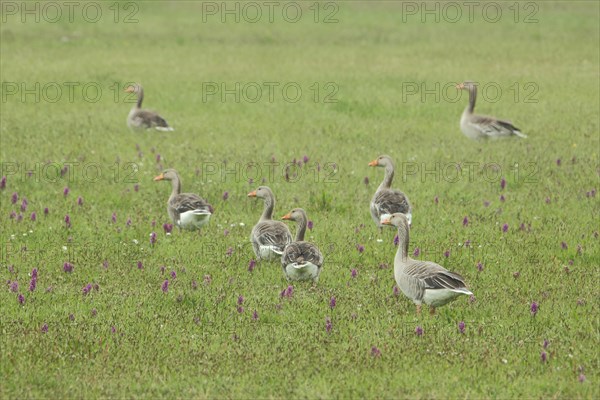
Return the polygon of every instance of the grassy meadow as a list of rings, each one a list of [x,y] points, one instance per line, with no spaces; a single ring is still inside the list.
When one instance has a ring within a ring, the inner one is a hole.
[[[421,15],[423,2],[278,2],[269,21],[269,8],[259,1],[261,18],[244,2],[226,2],[234,14],[223,14],[222,2],[168,1],[109,2],[81,3],[71,18],[62,2],[62,18],[38,1],[39,22],[21,10],[21,2],[3,2],[0,31],[2,96],[0,126],[1,191],[0,398],[596,398],[599,393],[599,277],[600,252],[599,5],[595,2],[500,2],[502,18],[478,5],[470,22],[466,5],[456,22],[448,3],[437,3],[437,15]],[[413,205],[410,253],[462,274],[473,293],[439,309],[436,316],[416,315],[413,303],[393,290],[394,229],[379,232],[369,215],[369,202],[384,173],[366,164],[381,154],[390,154],[397,164],[393,187],[405,190]],[[304,207],[313,225],[306,238],[320,247],[326,259],[318,285],[286,282],[279,262],[254,264],[249,235],[262,210],[262,202],[246,195],[263,182],[274,190],[278,219],[294,207]],[[170,184],[151,180],[167,167],[179,170],[184,190],[206,197],[216,210],[208,226],[200,232],[165,232]],[[481,82],[476,112],[509,119],[530,137],[524,139],[472,142],[459,131],[459,120],[468,98],[453,85],[468,79]],[[174,127],[175,132],[130,132],[125,123],[132,101],[123,90],[129,82],[140,82],[145,88],[144,107],[156,110]]]

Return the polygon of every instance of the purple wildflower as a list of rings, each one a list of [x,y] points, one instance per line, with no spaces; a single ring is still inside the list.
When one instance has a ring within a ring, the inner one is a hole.
[[[18,281],[14,281],[10,283],[10,288],[11,292],[15,293],[18,292],[18,286],[19,288]]]
[[[226,256],[230,257],[233,253],[233,248],[231,247],[229,247],[226,252]]]
[[[356,269],[352,269],[351,272],[351,276],[352,278],[356,278],[357,274],[357,270]]]
[[[49,213],[49,209],[50,208],[46,207],[44,209],[44,215],[48,215]]]
[[[547,360],[547,353],[544,351],[542,351],[540,355],[541,361],[543,363],[545,363]]]
[[[364,251],[364,246],[359,244],[357,244],[356,247],[359,253],[363,253]]]
[[[64,197],[68,196],[68,195],[70,191],[71,190],[67,187],[66,186],[63,190],[63,195]]]
[[[0,190],[4,190],[6,186],[7,179],[6,175],[5,177],[4,175],[0,181]]]
[[[137,192],[139,191],[139,184],[135,184],[134,187],[134,191]]]
[[[394,246],[398,246],[399,244],[399,236],[397,235],[396,234],[393,240],[393,242]]]
[[[166,294],[168,291],[169,286],[169,282],[168,279],[164,281],[161,287],[162,291]]]
[[[548,347],[549,343],[549,342],[546,338],[543,343],[543,348],[546,349]]]
[[[237,304],[240,305],[242,305],[244,301],[244,297],[241,295],[240,295],[237,300]]]
[[[550,204],[551,202],[551,201],[550,197],[546,197],[545,202],[546,204]]]
[[[249,261],[248,271],[251,272],[253,271],[256,265],[256,261],[253,259]]]
[[[538,304],[535,301],[531,303],[530,309],[531,315],[534,316],[537,314],[539,308]]]
[[[502,179],[501,177],[500,185],[502,190],[505,189],[506,185],[506,181],[504,177]]]
[[[505,223],[502,228],[502,232],[505,233],[508,231],[509,227],[507,223]]]
[[[70,313],[68,317],[70,321],[74,321],[75,319],[74,314]]]
[[[176,279],[177,275],[175,270],[172,270],[170,274],[173,280]]]
[[[95,308],[91,310],[91,314],[94,318],[97,314],[97,311]]]
[[[291,298],[293,295],[294,291],[294,287],[290,285],[289,285],[285,291],[285,296],[289,298]]]
[[[16,217],[16,213],[15,211],[11,211],[10,215],[10,219],[15,219]]]
[[[466,226],[464,227],[468,226],[469,222],[468,216],[465,216],[463,220],[463,226]]]
[[[165,234],[170,234],[172,232],[173,226],[173,225],[168,223],[164,223],[163,226],[163,227]]]
[[[419,247],[416,247],[413,252],[413,256],[416,257],[418,257],[420,255],[420,251]]]
[[[415,334],[418,336],[422,336],[423,334],[423,330],[421,326],[417,326],[415,329]]]
[[[25,303],[25,297],[21,294],[20,293],[17,297],[19,303],[22,305]]]
[[[88,283],[82,290],[83,296],[88,295],[92,288],[92,285]]]
[[[327,334],[328,333],[330,333],[332,329],[332,322],[330,318],[328,317],[327,316],[325,322],[326,322],[325,326]]]
[[[446,250],[444,253],[444,257],[448,258],[450,255],[450,250]]]
[[[254,310],[252,317],[253,320],[256,321],[260,318],[259,317],[258,314],[256,310]]]
[[[203,279],[205,284],[210,284],[212,281],[212,279],[210,275],[204,275],[204,278]]]
[[[469,246],[470,248],[471,243],[471,242],[472,241],[468,240],[464,242],[464,246],[468,248]]]
[[[501,195],[499,199],[501,202],[505,202],[505,196],[503,195]]]
[[[376,346],[372,346],[371,351],[371,356],[374,357],[379,357],[381,356],[381,352]]]
[[[111,326],[111,333],[114,333],[112,334],[116,333],[116,329],[115,326]]]
[[[84,205],[83,204],[83,199],[80,195],[77,200],[77,204],[80,206]]]
[[[461,334],[464,334],[465,332],[465,325],[464,321],[460,321],[458,324],[458,329]]]
[[[23,220],[23,216],[20,212],[17,216],[17,221],[20,222]]]
[[[483,203],[484,207],[489,207],[490,203],[489,201],[485,200]]]
[[[309,160],[309,158],[306,154],[305,156],[304,154],[303,159],[304,164],[306,164]]]
[[[223,234],[224,236],[228,236],[230,232],[228,229],[224,229]]]
[[[469,303],[473,303],[476,302],[476,297],[474,295],[470,295],[469,298]]]
[[[365,185],[369,185],[369,178],[366,176],[365,175],[363,182]]]
[[[307,226],[309,230],[312,230],[313,228],[313,222],[314,221],[310,220],[307,222]]]
[[[129,227],[130,227],[132,223],[131,218],[128,217],[127,221],[126,222],[126,226]]]
[[[400,291],[398,286],[394,285],[393,290],[393,295],[397,297],[399,296]]]
[[[330,300],[329,305],[331,309],[334,309],[336,305],[336,299],[333,295]]]
[[[37,283],[37,279],[36,277],[32,277],[30,283],[29,287],[29,291],[32,292],[36,289]]]
[[[102,265],[104,269],[108,269],[109,264],[108,260],[104,260],[102,264]]]
[[[151,246],[155,244],[157,240],[156,234],[157,233],[153,232],[150,235],[150,244]]]
[[[242,306],[238,306],[237,308],[237,312],[239,313],[243,313],[244,312],[244,308]]]
[[[20,208],[22,212],[26,211],[28,204],[28,202],[26,198],[23,198],[22,201]]]
[[[561,159],[560,158],[556,160],[556,164],[557,166],[561,166]]]
[[[229,198],[229,194],[228,191],[225,191],[222,196],[223,201],[225,201]]]
[[[435,196],[434,201],[435,204],[437,205],[439,202],[438,196]]]
[[[14,192],[11,197],[11,202],[12,204],[16,204],[16,201],[17,203],[19,197],[18,194],[19,193]]]
[[[41,328],[41,332],[45,334],[46,333],[48,332],[48,327],[47,323],[44,323]]]
[[[113,212],[111,218],[112,222],[115,223],[117,222],[117,217],[116,213]]]
[[[581,383],[583,383],[586,379],[585,375],[582,373],[581,372],[578,378],[578,381]]]
[[[161,156],[162,155],[158,154],[156,156],[156,163],[159,163],[161,160]]]
[[[138,261],[137,264],[137,268],[139,269],[143,269],[143,265],[142,261]]]
[[[70,217],[67,213],[67,215],[65,215],[64,220],[66,228],[70,228],[71,226],[71,222]]]
[[[582,247],[579,243],[577,246],[577,254],[580,255],[582,254]]]
[[[561,241],[561,248],[564,250],[566,250],[568,247],[567,243],[563,241],[562,243]]]
[[[36,212],[32,212],[30,217],[31,221],[34,221],[35,222],[37,218],[37,216]]]
[[[71,273],[73,270],[73,265],[71,263],[67,262],[66,261],[63,265],[63,268],[64,272]]]
[[[480,262],[478,262],[477,265],[477,269],[479,272],[483,271],[484,267],[484,265]]]

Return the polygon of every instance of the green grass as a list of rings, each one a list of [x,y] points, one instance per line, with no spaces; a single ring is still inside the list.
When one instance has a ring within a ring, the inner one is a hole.
[[[418,15],[403,21],[399,2],[340,2],[335,24],[312,23],[312,14],[298,23],[220,23],[217,16],[202,23],[202,5],[194,2],[139,2],[138,24],[112,23],[111,3],[102,3],[104,17],[95,25],[76,17],[74,23],[23,23],[10,14],[0,28],[2,100],[0,157],[7,187],[0,192],[2,255],[0,390],[1,398],[122,397],[266,398],[523,398],[593,398],[598,396],[599,225],[599,184],[599,6],[592,2],[538,2],[537,24],[514,23],[511,15],[492,25],[476,14],[474,23],[420,22]],[[398,164],[394,186],[404,189],[414,206],[410,251],[464,275],[477,300],[463,298],[439,310],[438,316],[416,316],[413,303],[393,294],[393,229],[379,233],[369,216],[368,204],[384,172],[367,167],[369,161],[387,152]],[[308,238],[320,246],[326,259],[319,285],[295,284],[292,299],[279,297],[288,285],[278,264],[260,263],[252,273],[247,270],[253,255],[248,238],[263,204],[245,196],[264,177],[277,196],[276,217],[297,206],[305,208],[315,225]],[[403,98],[403,84],[443,85],[468,79],[496,83],[504,90],[497,102],[478,100],[478,112],[511,119],[529,139],[471,143],[457,127],[467,97],[455,102],[416,95]],[[169,186],[151,181],[165,167],[175,167],[182,174],[184,190],[203,194],[217,210],[203,233],[163,233]],[[201,83],[298,82],[304,93],[298,103],[287,103],[277,93],[274,102],[220,101],[216,95],[204,103]],[[121,89],[132,80],[144,84],[146,107],[158,110],[177,131],[130,133],[124,124],[130,105]],[[6,93],[10,82],[31,86],[53,82],[96,83],[103,91],[98,103],[86,102],[78,90],[72,103],[65,94],[55,103]],[[307,155],[311,159],[294,182],[284,180],[284,164]],[[337,84],[336,103],[323,103],[326,82]],[[10,217],[25,196],[29,202],[22,221]],[[250,185],[245,167],[257,162],[262,168]],[[527,82],[535,84],[537,103],[525,102]],[[28,292],[31,269],[40,270],[36,291]],[[97,180],[82,174],[92,164],[102,173]],[[67,163],[75,163],[63,178],[52,173]],[[310,86],[319,83],[320,101],[313,101]],[[100,286],[85,297],[81,290],[89,282]],[[540,360],[544,340],[549,340],[547,363]],[[541,306],[535,318],[529,312],[533,300]],[[244,313],[236,311],[239,295],[244,296]],[[167,295],[160,290],[166,277],[171,281]],[[18,293],[11,293],[8,282],[18,280]],[[67,260],[75,266],[71,274],[62,271]],[[157,232],[157,244],[149,246],[149,233]],[[459,321],[467,323],[464,336],[456,329]],[[266,163],[278,161],[271,178]],[[382,352],[380,358],[370,355],[374,345]],[[332,321],[333,331],[326,333],[326,317]],[[338,301],[334,310],[328,306],[332,295]],[[462,165],[462,175],[455,177],[455,165]],[[414,334],[418,325],[425,331],[421,338]],[[73,226],[64,228],[67,213]]]

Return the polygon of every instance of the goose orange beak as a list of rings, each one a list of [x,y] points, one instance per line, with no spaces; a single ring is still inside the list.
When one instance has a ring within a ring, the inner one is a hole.
[[[135,90],[136,89],[132,86],[129,86],[123,91],[129,93],[133,93]]]
[[[290,213],[287,214],[280,218],[283,220],[291,220],[291,218],[292,218]]]
[[[153,178],[154,181],[159,181],[164,179],[164,174],[161,173],[161,174]]]
[[[247,194],[249,195],[246,196],[251,197],[256,197],[256,191],[253,191]]]
[[[376,158],[375,160],[374,160],[368,163],[370,164],[367,165],[374,167],[372,166],[377,166],[378,164],[378,162]]]
[[[459,89],[464,89],[464,83],[460,83],[456,85],[455,88],[461,90]]]
[[[381,224],[386,225],[392,225],[391,222],[392,221],[388,218],[387,218],[383,220],[381,220]]]

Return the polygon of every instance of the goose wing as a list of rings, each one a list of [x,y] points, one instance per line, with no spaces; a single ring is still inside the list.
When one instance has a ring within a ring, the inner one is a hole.
[[[324,259],[322,254],[316,245],[308,242],[301,241],[291,243],[286,246],[282,258],[282,264],[284,267],[290,264],[295,263],[301,264],[308,262],[320,268]]]
[[[438,264],[431,262],[424,262],[419,261],[411,263],[404,272],[408,275],[422,282],[422,283],[426,289],[444,289],[457,290],[466,289],[466,285],[462,276],[456,273],[447,270]]]
[[[519,128],[515,127],[510,121],[500,120],[491,116],[473,115],[469,123],[472,126],[488,137],[498,137],[514,135],[521,137],[528,137],[522,133]]]
[[[407,197],[402,191],[391,189],[384,189],[376,192],[372,201],[372,205],[378,216],[385,214],[392,214],[397,212],[405,214],[409,214],[411,206]]]
[[[195,194],[189,193],[183,193],[176,196],[170,201],[170,205],[179,213],[184,213],[190,211],[194,211],[200,213],[212,214],[213,210],[212,206],[204,199],[199,196]]]

